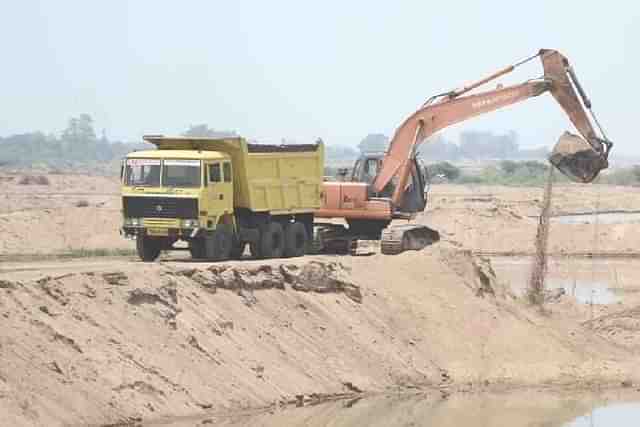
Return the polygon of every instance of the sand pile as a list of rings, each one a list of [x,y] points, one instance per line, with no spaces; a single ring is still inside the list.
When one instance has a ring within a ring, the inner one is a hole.
[[[443,245],[394,257],[378,255],[366,257],[310,257],[297,260],[247,261],[220,265],[183,262],[149,264],[121,262],[104,269],[78,267],[75,272],[30,279],[0,281],[0,316],[3,326],[0,340],[0,411],[9,425],[101,424],[265,406],[368,392],[425,388],[447,393],[490,386],[505,387],[559,383],[570,384],[627,379],[634,365],[631,351],[612,346],[596,336],[587,341],[579,332],[583,326],[559,318],[543,317],[512,297],[495,277],[489,263]]]

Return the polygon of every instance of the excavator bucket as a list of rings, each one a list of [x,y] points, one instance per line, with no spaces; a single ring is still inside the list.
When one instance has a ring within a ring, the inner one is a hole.
[[[596,178],[601,170],[608,167],[608,162],[606,156],[596,151],[589,143],[579,136],[566,131],[559,139],[553,150],[549,159],[550,163],[565,175],[575,182],[584,183],[590,183]]]

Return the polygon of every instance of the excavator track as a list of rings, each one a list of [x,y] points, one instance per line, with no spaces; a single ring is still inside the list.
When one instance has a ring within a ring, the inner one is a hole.
[[[387,255],[396,255],[409,250],[420,250],[440,240],[439,232],[423,225],[409,224],[391,226],[382,231],[381,238],[381,253]]]

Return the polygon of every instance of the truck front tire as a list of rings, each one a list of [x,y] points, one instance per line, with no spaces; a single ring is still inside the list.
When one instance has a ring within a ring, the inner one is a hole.
[[[285,246],[283,226],[276,222],[269,222],[261,227],[260,234],[260,238],[259,253],[262,258],[281,258],[283,255]]]
[[[155,239],[150,238],[144,235],[138,235],[136,239],[136,249],[139,256],[142,261],[147,262],[152,262],[156,260],[160,254],[161,250],[161,243]]]
[[[205,244],[204,239],[200,238],[189,241],[189,251],[191,255],[192,259],[201,259],[205,257]]]
[[[304,225],[300,222],[294,222],[287,225],[284,231],[284,237],[285,241],[284,254],[285,257],[299,257],[304,255],[307,242],[307,233]]]

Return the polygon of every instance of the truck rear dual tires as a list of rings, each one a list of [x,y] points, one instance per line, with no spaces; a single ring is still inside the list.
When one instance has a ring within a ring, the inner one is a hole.
[[[216,261],[226,260],[232,257],[232,253],[234,249],[234,235],[232,231],[220,228],[203,237],[189,241],[189,250],[193,259]]]
[[[285,242],[284,257],[299,257],[305,255],[305,251],[309,238],[308,238],[305,226],[300,222],[294,222],[287,225],[284,231],[284,238]]]
[[[285,250],[284,229],[280,223],[274,222],[268,222],[260,227],[260,237],[258,255],[259,258],[282,258]]]
[[[250,250],[253,257],[258,259],[262,258],[266,259],[288,257],[298,257],[304,255],[308,240],[306,228],[301,222],[295,222],[283,224],[278,222],[269,222],[260,226],[260,237],[258,242],[250,243]]]
[[[251,255],[258,259],[265,259],[304,256],[309,242],[308,227],[301,221],[290,222],[270,221],[260,225],[254,241],[249,242]],[[200,260],[217,261],[241,258],[246,245],[245,241],[240,241],[232,229],[220,227],[204,236],[189,241],[189,249],[192,259]],[[138,254],[143,261],[148,262],[155,261],[163,248],[168,249],[161,240],[150,238],[146,236],[138,236],[137,243]]]

